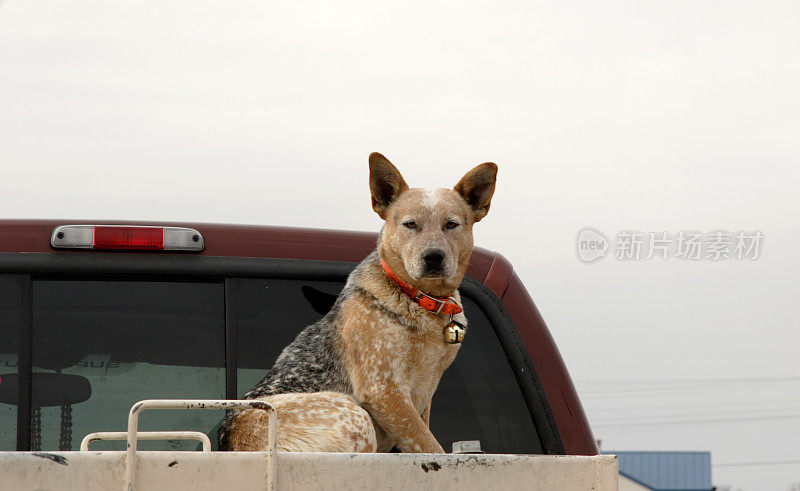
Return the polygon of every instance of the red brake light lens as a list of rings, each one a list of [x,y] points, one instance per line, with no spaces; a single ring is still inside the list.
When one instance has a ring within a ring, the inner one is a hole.
[[[94,229],[94,249],[133,249],[156,250],[163,249],[164,241],[164,233],[162,228],[148,227],[140,227],[96,226]]]

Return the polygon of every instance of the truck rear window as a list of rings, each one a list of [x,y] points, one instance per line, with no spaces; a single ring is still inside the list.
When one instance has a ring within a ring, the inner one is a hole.
[[[30,447],[34,450],[76,450],[85,434],[98,431],[125,431],[129,407],[139,400],[153,398],[212,398],[241,397],[265,375],[282,349],[305,327],[324,316],[345,283],[307,279],[240,279],[179,280],[34,277],[32,281],[32,406],[18,408],[31,414]],[[432,403],[431,430],[446,450],[457,440],[480,440],[484,451],[492,453],[542,453],[541,444],[519,385],[491,323],[478,304],[464,296],[464,305],[469,322],[468,334],[453,365],[444,374]],[[16,378],[19,325],[17,282],[0,277],[0,385],[5,372]],[[140,420],[140,430],[199,430],[208,433],[216,450],[216,429],[223,415],[221,411],[147,411]],[[16,399],[0,402],[0,450],[16,447]],[[144,450],[188,450],[200,447],[195,441],[139,443]],[[124,442],[94,442],[93,450],[123,450]]]
[[[533,421],[506,356],[487,317],[473,301],[464,297],[464,305],[469,324],[466,338],[453,365],[445,371],[432,403],[431,429],[445,450],[449,451],[453,441],[480,440],[484,451],[488,453],[542,453]],[[240,398],[255,384],[262,379],[283,348],[306,326],[321,318],[343,287],[343,283],[293,280],[244,280],[236,281],[238,385],[237,394]]]
[[[33,376],[31,446],[33,450],[76,450],[85,434],[97,431],[125,431],[129,408],[139,400],[153,398],[225,398],[224,343],[224,297],[222,283],[130,281],[35,280],[33,284]],[[150,411],[142,416],[140,426],[141,431],[155,430],[197,429],[211,434],[222,414],[211,411]],[[172,442],[141,442],[142,449],[194,449],[198,444],[192,441]],[[124,442],[96,442],[92,449],[123,449]]]

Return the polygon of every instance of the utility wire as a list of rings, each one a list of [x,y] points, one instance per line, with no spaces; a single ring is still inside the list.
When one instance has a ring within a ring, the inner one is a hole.
[[[584,389],[578,388],[577,390],[579,397],[594,398],[623,397],[637,396],[648,394],[682,393],[689,394],[705,394],[711,392],[716,392],[735,391],[736,393],[773,391],[780,390],[776,387],[771,387],[763,385],[755,386],[756,385],[744,386],[740,384],[720,384],[704,386],[700,385],[694,386],[661,386],[654,383],[649,386],[629,387],[630,388],[617,387],[602,389]]]
[[[713,467],[728,467],[751,466],[760,466],[777,465],[796,464],[800,464],[800,459],[794,459],[790,460],[762,461],[741,462],[712,464]]]
[[[753,418],[763,417],[796,415],[800,416],[800,404],[792,401],[776,401],[759,405],[738,405],[734,403],[722,404],[717,408],[704,404],[681,406],[675,406],[652,404],[643,404],[635,407],[629,406],[614,407],[607,405],[600,406],[584,403],[584,411],[591,423],[607,423],[626,422],[634,420],[643,421],[677,420],[703,418],[708,417],[712,419],[720,418],[747,417]]]
[[[800,376],[782,376],[778,377],[737,377],[715,378],[691,378],[669,379],[592,379],[576,380],[576,383],[583,384],[598,384],[617,383],[621,384],[640,383],[651,383],[655,382],[664,383],[695,383],[744,382],[772,382],[795,381],[800,381]]]
[[[773,416],[775,412],[794,413],[800,410],[800,404],[791,401],[783,402],[777,400],[775,404],[765,404],[749,407],[732,404],[716,407],[709,405],[693,405],[681,407],[676,407],[653,405],[645,405],[637,407],[601,408],[587,408],[586,412],[591,419],[608,422],[613,422],[618,419],[627,422],[631,417],[642,416],[648,419],[698,417],[722,415],[726,417],[755,416]]]
[[[730,418],[707,419],[687,420],[680,420],[646,421],[619,423],[603,423],[591,424],[595,427],[637,427],[660,426],[674,425],[695,424],[741,422],[793,419],[800,418],[800,414],[793,414],[791,415],[779,415],[767,417],[752,417]]]

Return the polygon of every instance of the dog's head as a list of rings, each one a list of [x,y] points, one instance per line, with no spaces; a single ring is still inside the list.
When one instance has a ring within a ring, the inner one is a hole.
[[[372,207],[386,223],[381,232],[378,245],[378,252],[400,278],[427,293],[434,295],[449,295],[458,287],[466,269],[473,246],[472,226],[487,214],[495,186],[497,167],[494,163],[484,163],[469,171],[453,189],[431,189],[409,188],[400,173],[391,162],[379,153],[372,153],[369,159]]]

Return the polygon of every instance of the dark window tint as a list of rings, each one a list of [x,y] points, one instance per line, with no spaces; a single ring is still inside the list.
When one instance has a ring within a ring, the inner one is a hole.
[[[465,307],[469,322],[467,337],[453,365],[444,374],[432,404],[431,429],[447,451],[454,440],[480,440],[484,451],[496,453],[541,453],[541,447],[532,420],[513,372],[491,325],[481,309],[472,301],[465,299]],[[281,351],[303,328],[319,319],[329,309],[342,287],[343,283],[288,280],[246,280],[235,281],[237,318],[238,396],[242,396],[265,375]]]
[[[542,453],[541,445],[532,419],[513,371],[492,326],[483,312],[472,300],[462,297],[468,324],[467,333],[453,365],[445,371],[434,396],[431,408],[431,430],[449,453],[452,441],[467,440],[480,440],[483,452],[492,453]]]
[[[16,450],[17,414],[16,406],[17,398],[18,364],[19,316],[19,281],[16,277],[0,276],[0,450]]]
[[[33,283],[34,324],[33,329],[33,412],[31,436],[33,450],[76,449],[85,434],[98,431],[125,431],[129,408],[139,400],[155,398],[224,398],[224,291],[221,283],[125,281],[78,281],[40,280]],[[223,413],[214,411],[161,410],[144,412],[140,420],[140,430],[200,430],[213,436]],[[192,441],[177,442],[141,442],[140,448],[165,450],[198,448],[198,444]],[[124,449],[124,442],[97,442],[92,449]]]
[[[291,343],[301,330],[320,319],[330,309],[344,284],[339,282],[280,280],[243,279],[235,281],[237,340],[237,393],[240,398],[264,377],[284,347]]]

